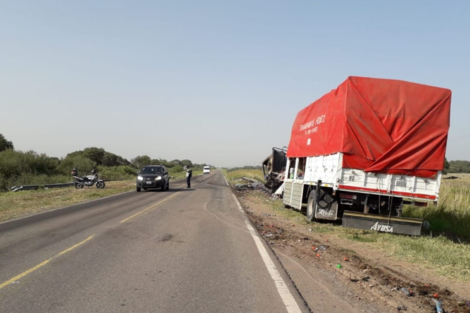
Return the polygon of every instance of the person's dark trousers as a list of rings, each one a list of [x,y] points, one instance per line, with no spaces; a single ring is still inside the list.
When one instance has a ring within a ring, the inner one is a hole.
[[[190,183],[191,178],[189,175],[187,178],[187,188],[191,188],[191,181]]]

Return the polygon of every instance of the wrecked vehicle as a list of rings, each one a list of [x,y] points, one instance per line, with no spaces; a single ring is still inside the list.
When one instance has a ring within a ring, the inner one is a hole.
[[[262,166],[263,174],[266,182],[265,186],[270,189],[273,194],[280,188],[284,181],[285,170],[286,162],[286,148],[278,148],[274,147],[271,154],[263,161]]]
[[[299,112],[294,122],[288,148],[286,165],[287,175],[284,181],[283,205],[300,210],[306,204],[307,220],[342,220],[343,227],[347,227],[413,235],[420,235],[423,220],[401,217],[403,205],[409,203],[425,206],[431,201],[438,202],[439,190],[444,162],[450,117],[451,90],[397,80],[350,77],[339,86]]]

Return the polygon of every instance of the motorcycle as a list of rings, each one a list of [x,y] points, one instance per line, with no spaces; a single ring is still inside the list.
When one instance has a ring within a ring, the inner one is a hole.
[[[83,177],[75,176],[72,177],[75,179],[74,184],[75,188],[80,189],[81,189],[85,186],[91,187],[92,186],[96,184],[96,187],[101,189],[105,187],[105,183],[102,179],[101,181],[98,177],[98,174],[94,171],[92,171],[92,175],[88,175]]]

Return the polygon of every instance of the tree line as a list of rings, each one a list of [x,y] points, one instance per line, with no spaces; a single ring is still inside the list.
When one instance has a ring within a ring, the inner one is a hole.
[[[146,165],[156,165],[161,164],[167,167],[170,173],[176,173],[182,171],[184,166],[189,166],[195,168],[201,168],[207,164],[194,164],[188,159],[181,160],[177,159],[170,161],[163,159],[153,159],[146,155],[134,157],[130,161],[116,154],[109,152],[102,148],[90,147],[67,154],[64,158],[51,157],[45,154],[40,154],[33,151],[18,151],[14,149],[13,143],[0,134],[0,192],[9,190],[13,186],[18,185],[63,183],[72,181],[71,173],[72,169],[76,167],[80,176],[88,175],[91,170],[96,169],[102,179],[130,179],[135,177],[137,170]]]
[[[449,161],[449,167],[448,172],[451,173],[470,173],[470,161],[460,160],[457,160],[453,161]]]

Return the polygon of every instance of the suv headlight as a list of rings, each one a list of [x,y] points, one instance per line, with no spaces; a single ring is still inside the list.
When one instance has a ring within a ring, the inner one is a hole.
[[[159,176],[154,179],[157,181],[163,179],[161,178],[163,177]]]
[[[143,179],[143,177],[142,176],[138,176],[137,179],[137,180],[142,181]]]

